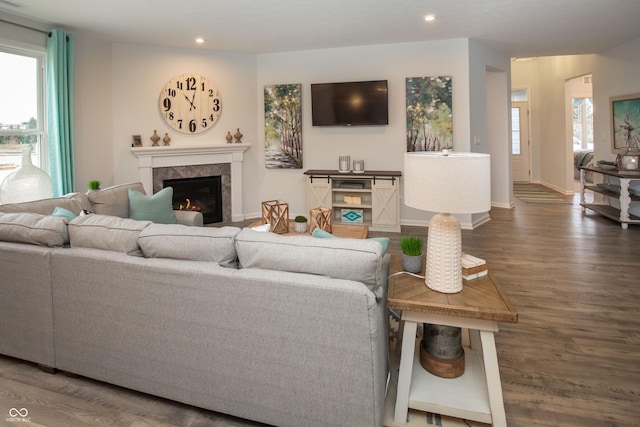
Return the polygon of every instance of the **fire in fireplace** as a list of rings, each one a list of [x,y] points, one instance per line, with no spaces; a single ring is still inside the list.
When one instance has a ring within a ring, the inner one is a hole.
[[[163,188],[168,186],[173,187],[173,208],[176,210],[187,210],[198,211],[202,213],[205,224],[219,222],[223,222],[222,195],[222,181],[221,176],[211,176],[207,177],[202,177],[171,179],[163,180]]]

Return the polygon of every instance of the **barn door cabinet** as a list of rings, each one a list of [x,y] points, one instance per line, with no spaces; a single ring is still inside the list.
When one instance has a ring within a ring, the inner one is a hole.
[[[308,210],[321,206],[332,209],[332,223],[348,225],[366,225],[372,231],[400,232],[400,219],[399,190],[401,171],[367,171],[363,173],[356,173],[352,172],[342,173],[335,170],[309,170],[304,173],[306,177],[306,186],[307,206]]]

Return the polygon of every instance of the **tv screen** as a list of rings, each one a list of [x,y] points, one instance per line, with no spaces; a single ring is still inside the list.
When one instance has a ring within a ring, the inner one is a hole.
[[[312,126],[349,126],[388,125],[388,92],[386,80],[374,81],[352,82],[311,84],[312,112]]]

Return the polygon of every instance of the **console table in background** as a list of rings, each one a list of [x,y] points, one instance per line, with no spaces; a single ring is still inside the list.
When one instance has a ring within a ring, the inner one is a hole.
[[[600,167],[580,166],[581,188],[581,204],[583,210],[590,209],[608,218],[618,221],[623,229],[627,229],[629,224],[640,224],[640,217],[629,214],[629,209],[631,201],[640,201],[640,196],[636,195],[630,193],[629,188],[632,181],[640,181],[640,172],[623,172],[616,170],[607,170]],[[608,182],[608,177],[618,178],[621,185],[613,184],[606,182],[592,185],[586,183],[585,174],[586,170],[603,175]],[[585,198],[585,190],[590,190],[595,193],[605,196],[608,200],[608,204],[586,203]],[[612,207],[609,199],[613,199],[618,201],[620,208]]]
[[[332,209],[332,224],[354,225],[367,225],[371,231],[400,232],[400,183],[401,171],[365,171],[361,173],[350,172],[342,173],[336,170],[305,170],[306,182],[307,206],[308,210],[321,206]],[[343,221],[342,209],[362,212],[361,223]]]
[[[486,276],[463,282],[463,291],[453,294],[446,294],[432,290],[425,285],[424,279],[409,275],[399,275],[389,278],[388,308],[401,312],[400,334],[402,338],[394,421],[398,423],[406,423],[409,408],[492,424],[496,426],[507,426],[494,335],[498,330],[498,322],[516,323],[519,316],[490,271]],[[465,372],[461,377],[450,379],[437,377],[422,368],[419,359],[420,340],[415,338],[419,322],[464,328],[469,329],[470,347],[465,347]],[[400,254],[391,254],[390,274],[402,271]]]

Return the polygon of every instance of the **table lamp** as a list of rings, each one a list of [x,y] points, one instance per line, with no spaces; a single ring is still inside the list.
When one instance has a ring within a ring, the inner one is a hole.
[[[471,153],[459,153],[443,150],[443,152],[410,152],[404,154],[404,203],[408,206],[422,210],[439,213],[430,219],[427,243],[426,270],[425,283],[431,289],[445,293],[454,293],[462,291],[462,265],[461,230],[459,220],[450,214],[469,214],[489,211],[491,206],[490,160],[489,154]]]

